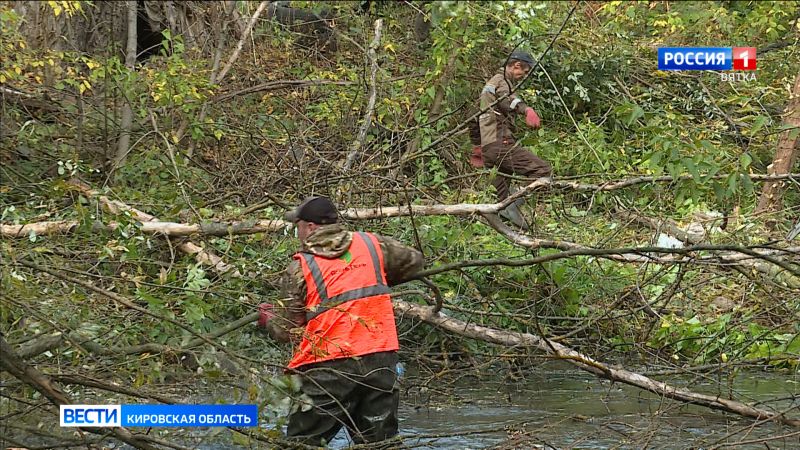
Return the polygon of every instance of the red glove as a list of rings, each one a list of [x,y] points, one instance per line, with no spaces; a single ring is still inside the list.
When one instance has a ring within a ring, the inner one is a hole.
[[[274,306],[270,303],[263,303],[259,305],[259,312],[258,327],[262,327],[265,328],[270,320],[272,320],[275,316],[274,310]]]
[[[532,108],[528,107],[526,110],[526,116],[525,120],[527,125],[535,129],[540,127],[540,119],[538,115]]]

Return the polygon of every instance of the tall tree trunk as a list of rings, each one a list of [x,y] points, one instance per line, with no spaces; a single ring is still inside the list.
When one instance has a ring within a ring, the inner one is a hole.
[[[122,109],[121,126],[121,130],[116,153],[111,171],[112,172],[123,165],[129,150],[130,138],[130,133],[132,125],[133,111],[130,103],[130,99],[125,98]],[[125,62],[127,69],[132,72],[135,68],[137,52],[137,0],[129,0],[126,2],[127,10],[127,42]]]
[[[800,74],[797,75],[784,117],[783,124],[789,128],[781,134],[773,162],[768,168],[768,174],[789,174],[798,157],[798,127],[800,127]],[[778,211],[782,209],[782,194],[786,181],[765,182],[756,211],[757,213],[773,211]]]

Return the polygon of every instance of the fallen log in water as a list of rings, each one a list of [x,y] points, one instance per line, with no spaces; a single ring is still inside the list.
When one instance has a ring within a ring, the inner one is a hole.
[[[459,335],[492,343],[510,346],[533,347],[567,361],[579,368],[599,377],[637,387],[667,398],[728,412],[759,420],[772,420],[795,427],[800,427],[800,419],[786,417],[782,414],[754,407],[744,403],[712,395],[703,394],[676,387],[621,368],[614,367],[593,359],[554,341],[533,334],[498,330],[462,321],[448,316],[442,313],[434,313],[432,308],[393,299],[395,311],[424,321]]]

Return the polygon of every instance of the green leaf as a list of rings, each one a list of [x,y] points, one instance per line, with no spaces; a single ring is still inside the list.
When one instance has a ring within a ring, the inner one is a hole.
[[[692,176],[696,183],[700,183],[700,175],[697,167],[692,160],[687,158],[683,158],[682,161],[687,170]]]
[[[752,182],[750,178],[747,174],[742,174],[741,177],[743,186],[747,195],[752,195],[754,191],[754,187]]]
[[[752,157],[747,153],[743,153],[740,157],[740,165],[742,170],[747,170],[750,165],[752,161]]]
[[[800,335],[797,335],[787,344],[786,348],[786,352],[792,354],[800,355]]]
[[[753,136],[760,131],[763,126],[768,122],[769,118],[765,116],[758,116],[754,121],[750,131],[750,135]]]
[[[701,146],[710,152],[716,152],[717,150],[711,142],[706,140],[701,140],[700,142]]]
[[[738,178],[737,174],[731,174],[728,178],[728,193],[733,195],[736,191],[737,187],[737,178]]]
[[[630,126],[631,124],[640,118],[644,116],[644,110],[640,107],[638,105],[634,105],[634,106],[630,114],[626,120],[626,125]]]

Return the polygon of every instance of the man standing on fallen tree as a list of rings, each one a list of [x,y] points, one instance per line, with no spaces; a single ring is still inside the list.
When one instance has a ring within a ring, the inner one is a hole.
[[[398,340],[389,287],[407,280],[424,266],[422,253],[390,238],[371,233],[347,231],[339,224],[337,210],[329,198],[312,196],[286,215],[286,219],[295,224],[301,247],[287,268],[283,285],[288,303],[281,305],[261,304],[259,324],[276,340],[299,342],[287,371],[301,374],[303,392],[314,404],[301,406],[289,416],[287,436],[311,445],[325,445],[345,426],[355,443],[375,442],[391,438],[398,433],[399,390],[397,384]]]
[[[480,94],[480,111],[487,110],[478,117],[482,158],[488,167],[496,167],[498,172],[492,183],[495,187],[498,200],[502,201],[509,195],[510,179],[504,175],[517,175],[532,179],[548,177],[553,173],[550,164],[519,145],[515,140],[512,131],[515,115],[524,115],[526,124],[535,129],[540,127],[540,119],[535,111],[514,94],[510,94],[513,84],[523,80],[535,63],[532,57],[527,52],[514,51],[507,60],[506,65],[486,83]],[[519,209],[520,201],[509,206],[499,214],[523,229],[528,227]],[[499,98],[504,99],[491,107]]]

